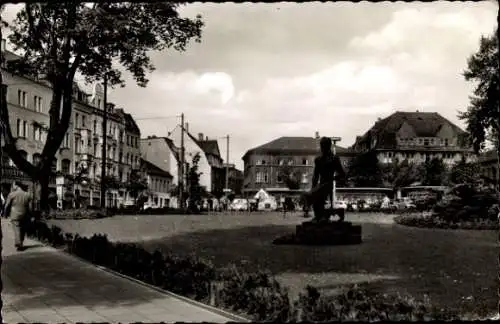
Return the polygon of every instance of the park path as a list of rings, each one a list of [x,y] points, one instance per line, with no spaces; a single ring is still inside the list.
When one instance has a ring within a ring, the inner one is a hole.
[[[3,245],[3,256],[2,271],[3,289],[2,294],[3,308],[2,312],[4,323],[33,322],[62,323],[91,322],[120,322],[124,323],[139,322],[208,322],[221,323],[245,320],[236,316],[150,287],[99,268],[63,252],[28,239],[26,245],[29,249],[18,253],[13,246],[13,234],[8,221],[2,219]]]

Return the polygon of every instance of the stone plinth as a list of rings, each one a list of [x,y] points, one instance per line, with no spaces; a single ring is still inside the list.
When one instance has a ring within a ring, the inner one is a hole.
[[[297,225],[295,238],[298,243],[314,245],[331,245],[354,244],[360,244],[362,240],[362,233],[360,225],[354,225],[350,222],[346,222],[342,221],[338,222],[333,222],[329,221],[327,222],[305,222],[300,225]]]

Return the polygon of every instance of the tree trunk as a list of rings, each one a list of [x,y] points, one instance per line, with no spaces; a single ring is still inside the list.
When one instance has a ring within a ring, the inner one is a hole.
[[[49,202],[49,172],[44,172],[41,178],[39,178],[40,190],[40,206],[41,212],[48,212],[50,207]]]

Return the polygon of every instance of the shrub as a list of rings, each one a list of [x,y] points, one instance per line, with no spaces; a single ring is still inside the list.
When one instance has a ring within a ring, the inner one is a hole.
[[[297,321],[325,322],[326,321],[378,321],[382,320],[393,321],[409,320],[414,321],[419,321],[435,319],[449,320],[459,318],[457,316],[443,312],[438,312],[436,308],[431,305],[428,299],[423,301],[418,301],[396,295],[379,294],[367,289],[362,289],[355,285],[343,290],[340,294],[333,296],[321,296],[320,292],[314,287],[308,286],[305,293],[301,293],[295,307],[296,310],[301,310],[296,315]]]
[[[403,215],[395,216],[394,220],[397,224],[414,227],[427,228],[456,229],[490,230],[497,230],[500,228],[498,222],[490,219],[473,218],[466,221],[444,219],[435,214],[426,215],[420,214],[407,214]],[[459,219],[460,215],[456,217]]]
[[[97,219],[112,216],[113,214],[112,210],[108,209],[69,209],[65,210],[53,210],[48,213],[44,218],[51,219]]]
[[[289,322],[298,320],[319,321],[348,320],[369,320],[386,319],[390,320],[407,319],[435,319],[452,318],[446,314],[439,314],[426,303],[417,302],[407,298],[377,294],[355,287],[338,296],[328,297],[321,296],[317,289],[310,287],[299,298],[296,302],[291,302],[288,293],[269,272],[261,271],[254,273],[246,273],[233,266],[226,269],[216,269],[211,264],[195,258],[180,258],[165,254],[158,250],[151,253],[139,246],[129,243],[111,243],[105,235],[96,234],[89,238],[63,233],[57,225],[49,227],[45,222],[39,221],[32,224],[28,231],[29,236],[57,247],[65,246],[68,252],[99,265],[107,267],[123,274],[202,302],[207,302],[213,305],[249,315],[255,321]]]

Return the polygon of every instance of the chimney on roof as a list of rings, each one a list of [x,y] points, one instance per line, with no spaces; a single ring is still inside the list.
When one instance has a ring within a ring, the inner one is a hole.
[[[320,138],[319,132],[317,130],[315,133],[315,138],[318,139]]]
[[[199,141],[203,141],[204,140],[204,136],[203,133],[198,133],[198,137]]]
[[[205,140],[208,141],[209,139],[207,135]]]
[[[6,39],[2,39],[1,44],[1,52],[4,52],[6,49]]]
[[[116,104],[111,103],[107,103],[107,106],[108,112],[112,113],[114,111],[115,105]]]
[[[186,132],[189,132],[189,124],[186,122],[184,127]]]

